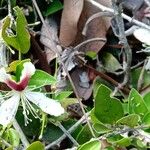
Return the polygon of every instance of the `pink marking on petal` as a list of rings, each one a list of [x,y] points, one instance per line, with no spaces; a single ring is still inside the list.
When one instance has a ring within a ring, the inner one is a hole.
[[[9,87],[14,90],[18,91],[22,91],[27,87],[30,77],[29,76],[25,76],[20,82],[16,83],[15,81],[11,80],[7,80],[6,83],[8,86]]]

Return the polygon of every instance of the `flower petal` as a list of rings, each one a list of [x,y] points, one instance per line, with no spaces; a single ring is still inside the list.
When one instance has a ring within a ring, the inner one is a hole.
[[[23,91],[27,86],[31,76],[35,73],[35,66],[30,62],[25,62],[23,65],[24,67],[21,73],[22,73],[20,79],[20,80],[21,81],[17,82],[11,79],[8,79],[6,82],[7,86],[8,86],[12,89],[18,91]]]
[[[30,62],[26,62],[23,64],[24,68],[22,71],[21,77],[20,78],[20,82],[25,78],[26,78],[27,75],[29,78],[34,74],[36,70],[34,65]]]
[[[11,76],[10,75],[6,73],[6,71],[4,67],[3,66],[0,70],[0,82],[2,82],[6,83],[7,80],[11,79]]]
[[[64,109],[59,102],[56,101],[47,97],[42,93],[36,92],[31,92],[27,91],[25,94],[28,100],[35,104],[44,112],[54,116],[58,116],[64,113]]]
[[[4,126],[6,126],[12,121],[16,114],[19,104],[20,97],[19,94],[15,93],[17,94],[15,94],[10,98],[7,100],[3,102],[2,103],[0,106],[0,124]]]

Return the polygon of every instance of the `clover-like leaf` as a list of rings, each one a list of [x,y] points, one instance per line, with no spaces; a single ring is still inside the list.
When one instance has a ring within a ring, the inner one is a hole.
[[[128,97],[129,101],[128,105],[129,113],[130,114],[137,114],[141,117],[145,117],[143,116],[146,115],[149,111],[146,105],[146,104],[143,99],[141,95],[134,89],[132,89],[129,95],[129,99]]]
[[[45,149],[43,144],[41,142],[37,141],[33,143],[25,150],[44,150]]]
[[[124,116],[123,108],[121,103],[117,98],[111,97],[110,98],[111,90],[109,88],[103,85],[100,85],[100,86],[97,91],[97,93],[95,99],[94,113],[96,117],[100,122],[105,123],[112,124],[116,123],[116,121]]]
[[[13,47],[17,50],[24,54],[27,53],[30,47],[30,35],[26,28],[27,26],[27,22],[25,17],[21,9],[17,6],[15,7],[14,8],[15,12],[17,16],[16,23],[16,29],[15,27],[16,34],[14,35],[8,35],[7,33],[7,29],[10,25],[11,19],[9,16],[7,16],[2,27],[2,37],[5,42],[9,45]]]
[[[130,127],[134,127],[134,126],[138,125],[139,119],[140,121],[140,116],[136,114],[131,114],[129,115],[124,117],[118,120],[117,123],[118,124],[126,125]]]
[[[101,144],[99,140],[92,140],[80,146],[77,150],[100,150],[101,148]]]

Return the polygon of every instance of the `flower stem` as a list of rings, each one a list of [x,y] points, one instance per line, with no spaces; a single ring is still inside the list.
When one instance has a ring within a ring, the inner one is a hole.
[[[13,124],[14,127],[18,133],[22,142],[22,143],[26,149],[29,145],[29,143],[26,137],[21,128],[16,119],[14,119]]]
[[[19,50],[19,58],[20,62],[22,58],[21,56],[21,52]]]
[[[40,134],[39,139],[42,139],[45,126],[46,118],[47,115],[43,112],[42,115],[42,125]]]

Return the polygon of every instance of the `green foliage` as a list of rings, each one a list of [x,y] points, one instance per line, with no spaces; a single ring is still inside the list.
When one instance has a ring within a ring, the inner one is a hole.
[[[64,100],[65,102],[66,98],[68,98],[72,93],[72,91],[61,91],[60,93],[56,94],[55,99],[63,101]]]
[[[136,114],[133,114],[123,117],[117,121],[117,124],[125,125],[131,127],[132,128],[138,125],[139,119],[140,121],[140,116]]]
[[[86,56],[90,57],[92,60],[95,60],[97,55],[98,54],[94,51],[87,51],[86,54]]]
[[[98,120],[103,123],[113,124],[124,115],[123,108],[121,102],[117,99],[110,96],[111,92],[111,90],[105,86],[104,85],[100,85],[97,91],[97,93],[95,99],[94,113]]]
[[[76,138],[77,141],[80,145],[85,143],[91,139],[92,137],[91,133],[87,124],[82,128],[82,129]]]
[[[47,7],[46,11],[44,11],[44,15],[47,16],[48,16],[55,13],[56,12],[62,9],[63,7],[62,2],[61,4],[60,0],[54,0],[54,1],[50,3]]]
[[[108,127],[101,123],[95,123],[94,125],[93,123],[93,127],[96,132],[100,134],[108,133],[109,132],[113,130],[109,128]]]
[[[7,32],[8,27],[10,27],[11,19],[9,16],[7,16],[2,27],[2,37],[7,44],[13,47],[17,50],[24,54],[27,53],[30,47],[30,35],[26,28],[27,28],[27,22],[25,17],[21,9],[20,9],[17,5],[14,9],[17,16],[16,22],[16,26],[15,30],[16,34],[14,35],[8,35]]]
[[[129,95],[129,100],[128,98],[129,104],[128,102],[129,106],[128,104],[129,108],[128,107],[129,111],[129,114],[135,114],[133,113],[140,115],[141,117],[145,117],[144,116],[148,111],[148,109],[145,102],[144,101],[141,95],[134,89],[132,89]]]
[[[122,67],[117,59],[110,53],[104,53],[102,58],[103,64],[105,68],[108,72],[114,72],[120,69],[122,69]]]
[[[94,140],[94,139],[82,145],[77,149],[79,150],[100,150],[101,146],[101,144],[99,140]]]
[[[141,67],[133,70],[131,70],[131,84],[133,88],[134,86],[135,90],[137,88],[137,84],[139,79],[140,73],[142,69]],[[143,87],[144,87],[150,84],[150,76],[149,72],[145,71],[144,70],[143,81]]]
[[[35,85],[38,87],[47,85],[56,84],[56,79],[54,77],[47,73],[41,70],[36,70],[35,74],[32,76],[29,82],[29,84],[30,86]]]
[[[107,140],[109,143],[121,146],[125,147],[130,145],[131,143],[131,139],[129,138],[125,138],[120,135],[111,135],[111,137],[108,137]]]
[[[14,147],[18,147],[20,143],[20,139],[19,135],[17,131],[11,128],[8,130],[8,132],[9,140],[12,146],[13,144]]]
[[[25,150],[45,150],[44,146],[41,142],[37,141],[35,142],[34,142]]]

